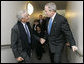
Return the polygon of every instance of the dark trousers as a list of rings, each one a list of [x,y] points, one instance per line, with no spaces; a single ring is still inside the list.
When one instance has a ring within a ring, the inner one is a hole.
[[[63,50],[64,46],[57,46],[55,47],[56,51],[53,53],[50,51],[49,50],[50,54],[51,63],[61,63],[61,57]]]
[[[49,50],[50,56],[51,63],[54,63],[54,53],[51,53]]]
[[[38,57],[42,57],[43,51],[42,44],[41,46],[40,42],[37,42],[36,51],[36,53]]]

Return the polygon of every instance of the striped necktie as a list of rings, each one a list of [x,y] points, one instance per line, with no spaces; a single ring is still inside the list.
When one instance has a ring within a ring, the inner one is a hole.
[[[31,41],[30,32],[28,27],[26,23],[25,25],[25,29],[27,34],[29,44],[30,42],[31,44]]]

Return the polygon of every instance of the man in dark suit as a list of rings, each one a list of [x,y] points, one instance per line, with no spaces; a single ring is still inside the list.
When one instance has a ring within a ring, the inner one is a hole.
[[[45,30],[46,26],[46,22],[42,15],[39,15],[39,20],[38,21],[41,26],[42,31],[44,31],[45,33],[46,28]]]
[[[43,20],[43,16],[41,15],[39,15],[39,20],[38,18],[39,24],[42,24]]]
[[[31,52],[32,46],[31,47],[32,43],[32,38],[36,38],[37,40],[41,42],[42,39],[41,39],[33,34],[33,32],[30,26],[29,20],[30,16],[28,15],[27,11],[23,10],[24,11],[20,11],[17,16],[18,20],[18,21],[14,26],[12,29],[11,36],[11,46],[15,57],[18,62],[25,63],[30,63]]]
[[[48,17],[50,17],[49,22],[47,24],[47,32],[46,39],[48,36],[48,40],[50,52],[51,62],[58,63],[60,63],[61,56],[62,54],[63,48],[66,42],[66,41],[70,43],[71,46],[73,51],[76,51],[77,49],[76,44],[71,31],[68,23],[65,17],[62,16],[57,13],[56,12],[56,7],[55,3],[54,3],[50,2],[52,3],[47,3],[45,6],[45,11]]]

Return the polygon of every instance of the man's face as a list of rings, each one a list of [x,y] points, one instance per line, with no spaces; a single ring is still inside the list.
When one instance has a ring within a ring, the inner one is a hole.
[[[24,12],[24,17],[22,19],[23,22],[29,22],[30,17],[29,14],[25,13]]]
[[[42,19],[42,15],[41,16],[40,14],[39,19]]]
[[[48,6],[45,6],[45,12],[48,17],[51,17],[52,13],[51,10],[50,12]]]

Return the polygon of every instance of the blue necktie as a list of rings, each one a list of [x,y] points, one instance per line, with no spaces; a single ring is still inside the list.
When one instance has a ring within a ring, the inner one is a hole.
[[[29,44],[30,42],[31,44],[30,33],[27,25],[25,23],[25,28],[27,35]]]
[[[51,30],[52,24],[52,18],[50,18],[48,26],[48,33],[49,35]]]

